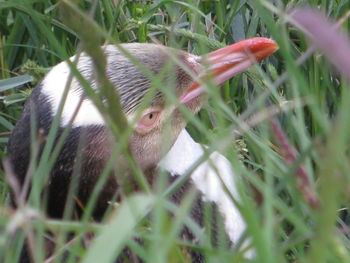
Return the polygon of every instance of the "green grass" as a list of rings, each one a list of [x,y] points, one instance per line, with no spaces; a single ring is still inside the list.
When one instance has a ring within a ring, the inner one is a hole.
[[[257,258],[253,262],[350,262],[349,217],[347,210],[350,197],[349,126],[350,97],[349,82],[350,71],[342,76],[322,53],[315,51],[301,64],[296,61],[310,46],[304,33],[288,20],[288,12],[291,8],[307,3],[322,10],[334,21],[340,19],[350,11],[349,0],[277,1],[137,1],[87,0],[76,1],[79,5],[68,4],[60,15],[61,5],[55,1],[39,0],[0,0],[0,157],[5,158],[7,140],[22,110],[23,104],[33,87],[52,66],[76,53],[82,45],[99,62],[96,46],[106,43],[157,42],[196,54],[202,54],[242,39],[257,36],[270,37],[278,42],[280,50],[261,64],[225,83],[218,94],[210,94],[210,101],[195,118],[190,116],[188,129],[195,139],[206,144],[210,150],[219,150],[230,160],[236,174],[241,200],[237,203],[248,227],[246,235],[252,242]],[[64,251],[69,250],[68,262],[110,262],[126,246],[147,262],[190,262],[182,248],[193,246],[203,252],[208,262],[242,262],[236,247],[229,249],[221,247],[213,248],[210,243],[210,235],[189,219],[188,212],[194,196],[190,193],[178,208],[164,198],[177,186],[166,187],[160,175],[153,189],[146,184],[142,172],[133,164],[133,170],[144,189],[143,193],[132,193],[102,222],[91,222],[89,207],[81,221],[46,219],[40,194],[53,159],[48,146],[38,165],[32,166],[33,186],[28,205],[15,211],[9,205],[9,185],[3,164],[0,168],[0,262],[16,262],[26,234],[30,239],[36,262],[43,262],[45,249],[43,239],[49,229],[53,233],[52,238],[57,245],[55,262],[61,262]],[[118,109],[118,97],[112,94],[107,80],[100,74],[106,88],[101,95],[108,100],[105,107],[101,102],[101,97],[91,94],[91,98],[108,117],[108,124],[116,135],[128,136],[130,128],[123,124],[123,117]],[[199,244],[190,244],[176,236],[185,221],[200,238]],[[283,157],[293,148],[298,153],[293,160]],[[349,18],[340,23],[343,30],[349,34]],[[144,247],[134,240],[134,236],[144,240]],[[76,236],[68,243],[66,237],[73,232]],[[170,222],[168,210],[177,215]],[[152,81],[159,86],[160,80],[153,76]],[[123,144],[115,152],[125,151]],[[256,191],[262,198],[257,202]],[[84,246],[84,242],[91,242],[90,247]],[[84,89],[89,92],[88,84]],[[93,240],[86,240],[93,235]],[[51,134],[48,141],[54,138]]]

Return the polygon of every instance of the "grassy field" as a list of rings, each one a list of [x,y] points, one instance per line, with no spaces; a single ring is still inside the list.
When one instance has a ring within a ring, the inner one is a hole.
[[[221,89],[221,96],[212,96],[197,116],[190,119],[188,129],[195,139],[224,154],[232,164],[241,197],[238,206],[247,223],[246,239],[251,241],[257,258],[245,261],[262,263],[299,262],[350,262],[350,219],[347,212],[350,196],[350,143],[350,65],[349,27],[350,2],[346,0],[312,0],[308,1],[266,0],[242,1],[235,0],[209,1],[143,1],[81,0],[75,5],[70,1],[34,0],[0,0],[0,158],[5,159],[7,140],[32,89],[51,67],[73,55],[82,47],[89,49],[105,43],[155,42],[187,51],[194,54],[202,54],[249,37],[261,36],[273,38],[280,46],[279,51],[259,65],[225,83]],[[13,211],[10,205],[8,175],[2,162],[0,166],[0,262],[8,263],[17,262],[25,234],[31,241],[35,262],[44,262],[44,238],[46,231],[50,230],[57,248],[51,262],[61,262],[65,250],[71,251],[68,262],[111,262],[125,245],[146,262],[191,262],[183,247],[193,247],[201,251],[208,262],[243,262],[238,243],[232,248],[218,247],[213,249],[208,233],[202,232],[198,244],[190,244],[178,238],[177,234],[183,223],[188,221],[188,207],[193,198],[189,195],[184,205],[177,208],[162,198],[169,189],[164,185],[148,193],[131,194],[104,222],[91,222],[86,215],[81,221],[55,220],[46,217],[42,207],[40,187],[33,187],[32,197],[25,207]],[[32,169],[32,175],[45,177],[47,173],[46,165],[40,164]],[[307,9],[305,3],[319,9],[334,26],[323,20],[321,15]],[[166,211],[173,211],[177,216],[171,225]],[[134,204],[136,216],[128,211],[127,204]],[[73,232],[77,235],[67,243],[67,235]],[[135,241],[134,237],[144,240],[144,246]],[[198,232],[199,227],[192,223],[192,230]],[[343,33],[336,33],[335,27],[342,29]],[[149,210],[154,221],[148,221]],[[88,250],[85,243],[90,243]]]

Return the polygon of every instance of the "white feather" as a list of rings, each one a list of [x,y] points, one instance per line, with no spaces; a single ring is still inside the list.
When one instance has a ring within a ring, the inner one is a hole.
[[[191,178],[194,184],[201,192],[206,200],[215,201],[225,220],[225,228],[228,235],[232,242],[235,243],[240,237],[245,230],[246,226],[244,221],[238,210],[228,196],[224,189],[222,182],[236,199],[240,199],[235,186],[234,175],[232,168],[229,162],[224,156],[217,152],[213,152],[210,156],[208,160],[199,165],[192,174]],[[160,168],[169,172],[173,175],[183,175],[202,155],[204,153],[203,146],[195,142],[185,129],[180,134],[174,145],[164,158],[158,164]]]
[[[49,72],[45,78],[42,83],[42,91],[44,95],[46,95],[50,103],[53,116],[57,114],[58,108],[64,92],[69,76],[70,69],[66,62],[62,62],[57,65]],[[84,100],[75,119],[74,118],[73,126],[79,126],[99,124],[103,124],[104,122],[103,118],[93,103],[89,100]],[[75,78],[70,85],[68,95],[64,107],[62,114],[61,121],[62,127],[67,125],[79,104],[81,97],[75,90],[73,85],[78,85],[77,81]]]

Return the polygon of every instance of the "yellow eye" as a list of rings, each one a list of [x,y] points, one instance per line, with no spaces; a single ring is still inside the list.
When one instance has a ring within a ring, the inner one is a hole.
[[[159,111],[153,111],[146,114],[141,118],[136,127],[139,132],[147,132],[157,125],[159,119],[160,113]]]

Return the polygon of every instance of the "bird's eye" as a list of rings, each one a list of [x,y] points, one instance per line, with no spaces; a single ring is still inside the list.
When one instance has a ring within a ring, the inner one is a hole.
[[[154,128],[157,124],[159,119],[160,113],[159,111],[151,111],[153,112],[149,112],[142,116],[142,117],[138,123],[136,129],[140,132],[144,133],[149,131]]]

